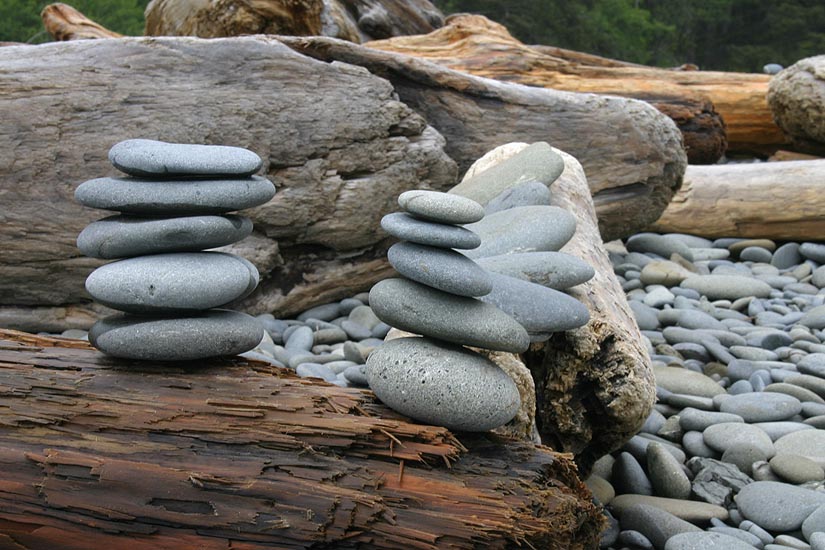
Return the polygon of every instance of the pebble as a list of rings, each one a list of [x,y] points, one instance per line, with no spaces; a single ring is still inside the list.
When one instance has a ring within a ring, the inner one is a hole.
[[[820,330],[825,329],[825,305],[820,305],[807,311],[799,321],[799,324],[808,327],[808,328]]]
[[[770,438],[761,430],[749,424],[743,424],[736,422],[731,423],[723,423],[712,425],[703,431],[703,437],[706,444],[715,450],[723,453],[733,445],[739,443],[746,444],[760,450],[769,457],[773,456],[774,452],[774,445]]]
[[[81,184],[75,191],[75,199],[84,206],[138,215],[161,216],[219,214],[236,210],[241,210],[266,203],[276,194],[275,186],[265,178],[254,176],[244,179],[194,179],[174,181],[137,179],[120,177],[107,177],[90,180]],[[157,200],[162,195],[163,200]]]
[[[529,348],[530,338],[526,330],[516,321],[494,306],[471,298],[452,295],[411,281],[396,278],[383,280],[372,287],[370,294],[370,304],[375,314],[386,323],[403,330],[451,342],[490,349],[520,353]]]
[[[651,253],[669,259],[674,253],[689,261],[693,261],[693,255],[690,248],[684,243],[678,239],[668,236],[659,235],[654,233],[640,233],[628,238],[625,244],[628,251],[635,252]]]
[[[721,387],[718,383],[703,374],[679,367],[666,367],[654,366],[653,371],[656,381],[657,386],[662,387],[673,393],[684,394],[705,397],[712,397],[722,394],[726,394],[725,389]]]
[[[380,225],[388,234],[404,241],[443,248],[466,249],[476,249],[481,243],[481,238],[471,231],[462,227],[420,220],[406,213],[396,212],[384,216],[381,220]]]
[[[647,467],[654,494],[664,497],[687,500],[691,493],[691,482],[683,471],[682,466],[661,444],[651,443],[647,449]]]
[[[284,334],[286,335],[285,349],[290,350],[310,351],[314,344],[314,334],[312,329],[307,326],[297,326],[296,328]]]
[[[769,481],[757,481],[742,488],[735,498],[739,510],[745,517],[766,530],[780,533],[793,531],[799,529],[804,521],[812,512],[825,503],[825,493],[818,492],[784,483]]]
[[[714,517],[725,521],[728,517],[728,511],[723,507],[702,502],[636,494],[623,494],[615,497],[611,503],[611,509],[620,516],[624,515],[625,510],[641,505],[651,506],[667,512],[682,520],[694,523],[706,523]]]
[[[811,535],[810,540],[811,550],[825,550],[825,532],[816,532]]]
[[[770,263],[772,259],[772,253],[765,248],[758,246],[748,246],[739,253],[739,259],[743,261],[748,261],[766,263]]]
[[[474,259],[512,253],[538,251],[557,251],[568,242],[575,232],[576,224],[575,217],[565,209],[552,206],[524,206],[498,212],[486,216],[481,221],[464,226],[469,230],[478,234],[482,241],[480,246],[465,253],[467,257]]]
[[[679,421],[682,428],[687,431],[703,431],[707,428],[715,424],[728,423],[743,423],[744,421],[742,417],[735,414],[698,410],[694,408],[686,408],[679,414]]]
[[[619,533],[618,541],[624,544],[640,550],[655,550],[653,544],[641,532],[630,530],[626,530]]]
[[[692,481],[692,490],[694,495],[701,500],[718,506],[729,507],[735,494],[743,487],[752,482],[751,478],[743,473],[737,466],[714,459],[695,456],[688,461],[687,466],[694,475]]]
[[[373,352],[367,360],[365,371],[370,387],[379,399],[394,410],[428,424],[437,425],[460,431],[485,431],[501,426],[514,417],[520,406],[519,392],[513,380],[500,368],[488,359],[467,349],[422,338],[399,338],[388,342]]]
[[[332,382],[337,379],[337,375],[330,369],[324,365],[316,363],[302,363],[296,367],[296,374],[302,377],[310,377],[323,379],[328,382]]]
[[[323,321],[331,321],[341,315],[342,311],[339,303],[328,303],[310,308],[297,316],[298,321],[306,321],[309,319],[315,319]]]
[[[347,368],[343,373],[345,378],[352,383],[358,386],[368,386],[369,384],[365,371],[365,365],[355,365]]]
[[[825,245],[821,244],[811,243],[806,242],[801,245],[799,249],[799,253],[806,258],[813,260],[820,264],[825,264]]]
[[[727,534],[715,532],[689,532],[676,535],[667,540],[663,550],[752,550],[754,546]]]
[[[682,444],[683,447],[688,454],[693,457],[718,458],[719,453],[705,444],[703,434],[697,431],[688,431],[683,435]]]
[[[783,453],[777,453],[769,462],[772,471],[778,476],[786,481],[797,485],[811,481],[822,481],[825,477],[825,472],[821,466],[809,459],[799,455]]]
[[[110,162],[121,171],[130,175],[139,177],[168,178],[174,176],[250,176],[262,167],[262,159],[253,152],[242,148],[216,145],[180,144],[144,139],[130,139],[114,145],[109,151],[108,157]]]
[[[657,549],[663,549],[668,540],[681,533],[702,533],[701,529],[690,523],[681,519],[662,509],[653,506],[642,504],[636,504],[621,510],[620,517],[621,526],[626,529],[639,531],[649,539]]]
[[[596,475],[590,475],[585,482],[586,485],[601,504],[605,505],[609,504],[615,496],[615,491],[611,484],[606,480]]]
[[[783,422],[772,422],[754,423],[753,426],[758,428],[765,432],[774,442],[786,435],[797,431],[814,429],[815,428],[802,423],[785,421]]]
[[[789,242],[777,248],[772,257],[771,262],[772,265],[780,269],[787,269],[795,266],[801,263],[803,259],[799,251],[799,243]]]
[[[799,400],[792,396],[776,393],[752,393],[732,396],[721,403],[720,411],[739,415],[747,422],[766,422],[786,420],[801,412],[801,404]]]
[[[801,402],[812,402],[821,404],[825,404],[825,401],[814,392],[801,386],[790,383],[774,383],[765,386],[763,391],[769,392],[782,393],[796,398]],[[787,381],[793,377],[789,377]]]
[[[825,505],[821,505],[808,516],[803,522],[801,529],[803,535],[809,542],[813,543],[813,537],[815,533],[825,534]]]
[[[678,285],[687,278],[696,275],[682,266],[674,262],[666,260],[649,262],[642,269],[640,275],[640,279],[643,284],[648,285],[660,284],[670,288]]]
[[[825,467],[825,430],[802,430],[790,433],[778,439],[775,443],[775,447],[777,452],[800,455],[813,461],[822,467]]]
[[[725,299],[734,300],[744,297],[768,298],[771,293],[771,287],[767,283],[754,278],[735,275],[700,275],[686,278],[679,286],[692,289],[711,300]]]
[[[410,190],[400,194],[398,198],[398,205],[411,215],[423,220],[446,224],[466,224],[480,221],[485,215],[485,210],[480,204],[473,200],[454,194],[423,190]]]
[[[475,262],[453,250],[406,242],[393,244],[388,251],[389,262],[400,274],[407,278],[454,295],[475,297],[489,294],[493,287],[492,280],[489,274]]]
[[[557,290],[561,290],[581,284],[591,279],[595,273],[594,269],[584,261],[571,255],[559,252],[547,251],[543,252],[532,252],[514,253],[477,259],[478,265],[488,271],[521,279]]]
[[[726,330],[725,325],[710,315],[701,311],[690,309],[680,309],[675,308],[662,310],[658,313],[658,320],[663,326],[674,325],[687,329],[707,329]]]
[[[551,205],[551,193],[548,186],[538,181],[527,181],[504,190],[498,195],[489,201],[485,208],[485,213],[488,214],[520,206],[543,205]]]

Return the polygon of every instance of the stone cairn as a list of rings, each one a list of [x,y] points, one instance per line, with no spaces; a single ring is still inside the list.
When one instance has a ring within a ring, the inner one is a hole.
[[[487,431],[509,422],[520,408],[519,391],[512,379],[489,358],[464,346],[515,353],[525,352],[532,341],[546,340],[552,333],[585,325],[590,318],[586,307],[575,299],[550,287],[565,288],[591,279],[594,270],[579,259],[557,252],[573,235],[576,219],[563,209],[535,202],[535,187],[538,182],[528,182],[505,192],[516,201],[500,197],[490,203],[498,210],[485,217],[485,209],[479,203],[460,195],[417,190],[400,194],[398,204],[406,211],[386,215],[380,225],[391,235],[402,240],[388,250],[389,261],[402,277],[380,281],[370,291],[370,306],[385,324],[424,336],[392,339],[369,355],[365,372],[371,389],[387,406],[420,421],[462,431]]]
[[[231,244],[248,236],[252,230],[252,220],[229,212],[263,204],[275,195],[275,187],[269,180],[253,175],[263,163],[254,152],[234,147],[174,144],[138,139],[120,142],[108,152],[111,163],[130,177],[99,178],[82,183],[75,192],[76,200],[86,206],[120,213],[89,224],[77,238],[77,246],[84,255],[104,259],[119,259],[95,270],[86,280],[86,290],[99,303],[126,313],[101,319],[89,331],[90,342],[100,350],[115,357],[149,360],[189,360],[241,353],[254,348],[263,338],[263,329],[257,319],[242,313],[217,308],[249,295],[258,285],[259,272],[249,261],[231,254],[204,250]]]

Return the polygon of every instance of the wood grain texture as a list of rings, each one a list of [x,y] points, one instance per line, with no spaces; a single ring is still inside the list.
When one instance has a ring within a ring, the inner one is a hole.
[[[83,280],[101,262],[81,256],[75,245],[76,236],[89,222],[108,214],[79,206],[73,199],[74,189],[86,179],[117,174],[106,158],[109,147],[124,139],[140,137],[174,142],[233,145],[252,149],[264,159],[263,174],[275,183],[279,193],[267,204],[248,211],[256,226],[252,238],[232,246],[259,266],[264,279],[258,291],[243,304],[248,311],[288,315],[329,300],[350,296],[387,275],[384,234],[377,230],[381,216],[395,209],[397,195],[408,189],[446,189],[456,182],[456,164],[444,153],[444,139],[415,112],[395,98],[392,84],[356,66],[320,62],[294,52],[277,41],[261,37],[203,40],[194,38],[118,39],[65,42],[34,46],[11,46],[0,49],[0,115],[5,122],[0,127],[0,239],[5,243],[0,254],[0,298],[6,321],[15,312],[23,315],[4,326],[30,327],[51,309],[89,305]],[[36,306],[27,317],[20,306]]]
[[[595,203],[602,235],[606,240],[632,235],[653,222],[663,210],[680,184],[686,163],[681,134],[671,120],[646,103],[626,98],[574,93],[518,85],[478,77],[450,69],[423,59],[391,52],[385,52],[325,37],[279,37],[283,42],[300,52],[324,60],[360,65],[391,82],[401,100],[419,113],[447,139],[445,149],[463,171],[486,152],[502,144],[517,141],[545,141],[574,155],[584,167]]]
[[[768,101],[777,124],[791,136],[797,150],[823,155],[825,150],[825,54],[803,59],[781,71],[771,79],[768,94]]]
[[[711,238],[726,237],[748,237],[803,241],[821,239],[825,232],[825,197],[822,192],[822,183],[825,179],[825,160],[809,160],[717,165],[713,166],[689,166],[681,189],[651,230],[662,232],[682,232]]]
[[[594,56],[587,56],[561,49],[527,46],[514,39],[504,27],[481,16],[469,15],[450,16],[443,27],[426,36],[397,37],[389,40],[368,43],[370,47],[424,58],[454,69],[489,78],[560,90],[609,94],[646,100],[680,120],[679,109],[691,112],[690,122],[680,123],[686,134],[706,134],[695,141],[686,140],[688,146],[700,149],[695,153],[708,162],[723,149],[725,133],[729,151],[769,153],[788,143],[786,136],[774,122],[767,101],[769,75],[720,72],[667,70],[618,62],[610,63]],[[725,123],[725,132],[719,126],[719,115]]]
[[[105,28],[93,21],[71,6],[61,3],[55,3],[45,6],[41,12],[41,16],[45,29],[54,40],[59,41],[107,38],[118,38],[123,36]]]
[[[0,529],[0,544],[5,548],[171,548],[512,548],[583,549],[596,547],[603,520],[568,456],[534,445],[482,435],[454,434],[443,428],[412,423],[376,402],[371,392],[336,387],[257,362],[226,359],[182,366],[127,362],[107,358],[84,343],[0,330]]]

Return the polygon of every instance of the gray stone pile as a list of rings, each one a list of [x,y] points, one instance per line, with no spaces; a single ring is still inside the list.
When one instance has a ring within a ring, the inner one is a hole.
[[[94,258],[118,260],[96,269],[86,280],[86,289],[96,301],[125,313],[99,320],[89,331],[89,341],[104,353],[123,358],[161,360],[187,360],[240,353],[256,347],[264,335],[259,321],[245,314],[219,308],[248,295],[258,286],[259,272],[249,261],[231,254],[204,250],[235,243],[252,233],[252,222],[246,217],[227,213],[263,204],[275,195],[275,187],[266,179],[252,175],[261,168],[261,159],[253,152],[233,147],[173,144],[147,140],[129,140],[117,144],[108,152],[111,163],[129,176],[89,180],[78,187],[74,196],[83,206],[120,212],[86,226],[76,241],[81,253]]]

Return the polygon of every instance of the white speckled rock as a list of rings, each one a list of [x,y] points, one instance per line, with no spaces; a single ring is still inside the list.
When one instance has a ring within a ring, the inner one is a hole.
[[[515,416],[520,405],[519,389],[508,375],[491,361],[468,349],[421,338],[399,338],[388,342],[378,348],[369,356],[365,371],[370,387],[379,399],[394,410],[423,422],[461,431],[486,431],[503,425]]]
[[[381,227],[388,233],[396,238],[415,243],[443,248],[472,249],[480,245],[481,239],[478,235],[462,227],[419,220],[408,214],[401,212],[396,212],[384,216],[381,221]]]
[[[468,198],[453,194],[422,190],[409,190],[398,196],[398,204],[408,213],[414,216],[425,220],[448,224],[463,224],[477,222],[485,216],[484,208],[478,203]]]
[[[825,503],[825,493],[811,490],[784,483],[769,481],[757,481],[742,488],[735,498],[738,507],[743,516],[752,521],[764,529],[777,532],[789,532],[800,528],[807,517]]]
[[[472,260],[453,250],[406,242],[394,244],[388,251],[388,259],[391,264],[401,275],[428,286],[459,296],[483,296],[490,293],[493,287],[492,279],[488,273]]]
[[[574,233],[576,224],[575,217],[564,209],[552,206],[526,206],[509,209],[491,214],[480,221],[466,226],[467,229],[478,234],[482,241],[479,247],[464,253],[472,259],[518,252],[543,251],[557,251],[568,242]]]
[[[180,144],[144,139],[132,139],[118,143],[111,148],[108,156],[111,163],[120,170],[130,175],[148,177],[169,177],[181,175],[198,176],[218,176],[222,175],[247,176],[256,173],[262,166],[262,159],[253,152],[242,148],[216,145]]]

